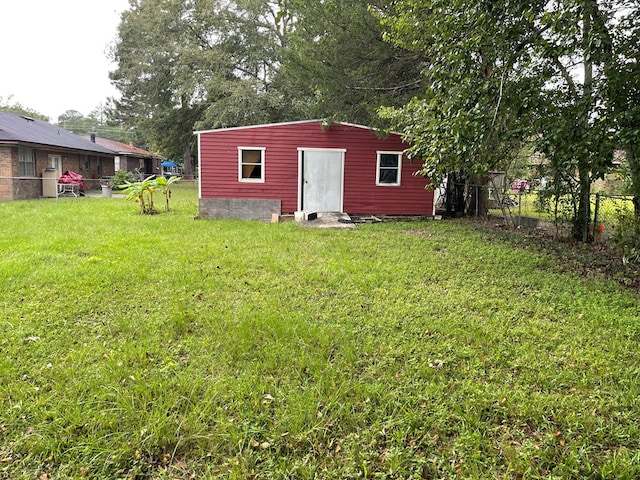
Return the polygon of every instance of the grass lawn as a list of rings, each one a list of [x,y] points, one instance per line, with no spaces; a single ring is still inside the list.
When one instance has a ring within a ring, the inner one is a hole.
[[[640,314],[637,294],[598,277],[584,278],[562,269],[551,254],[509,244],[465,222],[385,223],[333,231],[299,228],[295,223],[265,224],[257,222],[193,220],[197,212],[196,188],[188,185],[176,189],[172,212],[142,217],[136,204],[118,197],[0,202],[0,289],[0,479],[174,479],[205,478],[258,479],[617,478],[640,478]]]

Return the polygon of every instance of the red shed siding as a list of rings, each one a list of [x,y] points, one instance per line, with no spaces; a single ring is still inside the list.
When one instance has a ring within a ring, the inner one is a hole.
[[[292,212],[298,209],[298,148],[322,148],[345,149],[343,208],[345,212],[355,214],[378,214],[431,215],[433,211],[433,193],[425,189],[426,179],[412,174],[421,166],[403,157],[400,186],[376,186],[377,151],[402,151],[408,147],[397,134],[383,139],[378,138],[372,130],[355,126],[339,124],[323,130],[319,121],[269,125],[213,131],[200,133],[200,159],[201,199],[216,198],[271,199],[282,200],[282,212]],[[238,181],[238,146],[265,148],[264,183],[247,183]]]

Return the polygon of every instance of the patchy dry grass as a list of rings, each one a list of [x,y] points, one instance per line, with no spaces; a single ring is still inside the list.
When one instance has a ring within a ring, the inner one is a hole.
[[[364,225],[353,231],[302,230],[293,223],[267,224],[253,222],[196,220],[195,189],[184,186],[175,193],[172,212],[148,217],[139,215],[135,205],[122,199],[85,198],[1,203],[0,212],[5,227],[0,234],[1,346],[0,370],[0,474],[9,479],[126,478],[172,479],[193,478],[470,478],[637,478],[640,474],[639,416],[640,332],[636,294],[600,277],[586,278],[557,266],[557,257],[541,249],[506,241],[466,223],[442,222]]]

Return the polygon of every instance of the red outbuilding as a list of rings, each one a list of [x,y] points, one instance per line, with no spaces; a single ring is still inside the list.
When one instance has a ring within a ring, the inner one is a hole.
[[[433,191],[425,188],[430,181],[414,173],[421,167],[419,162],[409,160],[404,152],[408,147],[396,133],[381,138],[372,128],[344,123],[328,124],[319,120],[228,128],[195,132],[198,136],[200,189],[199,196],[200,217],[216,218],[271,219],[274,213],[281,214],[297,212],[343,212],[351,214],[390,215],[434,215]]]

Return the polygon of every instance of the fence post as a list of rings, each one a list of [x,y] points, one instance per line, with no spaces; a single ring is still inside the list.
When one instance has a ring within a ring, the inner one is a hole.
[[[596,193],[596,198],[594,212],[593,229],[593,231],[594,241],[596,238],[598,221],[600,205],[600,193]]]
[[[522,204],[522,191],[520,188],[518,195],[518,226],[521,226],[522,224],[522,216],[521,212]]]

